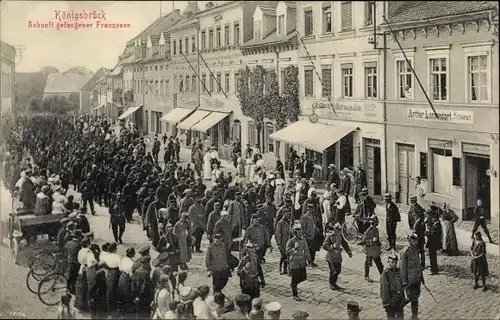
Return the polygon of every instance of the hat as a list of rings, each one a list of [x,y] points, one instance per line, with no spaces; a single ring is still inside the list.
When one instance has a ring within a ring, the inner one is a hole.
[[[192,190],[190,189],[186,189],[184,192],[184,194],[189,193],[187,192],[192,192]]]
[[[347,311],[356,312],[360,312],[362,310],[359,306],[359,303],[358,303],[354,301],[351,301],[347,302]]]
[[[92,232],[88,232],[82,235],[87,238],[92,238],[94,235],[94,233]]]
[[[350,171],[349,168],[345,167],[344,167],[342,171]]]
[[[260,217],[261,217],[259,213],[255,213],[253,214],[252,215],[252,219],[260,219]]]
[[[293,226],[293,230],[298,230],[302,229],[301,224],[302,223],[295,223]]]
[[[222,239],[222,234],[220,233],[218,233],[214,235],[214,239],[220,239],[218,240]]]
[[[222,212],[221,210],[220,216],[225,216],[229,215],[228,211],[224,210]]]
[[[181,217],[186,218],[190,217],[189,216],[188,212],[183,212],[181,215]],[[221,215],[224,215],[222,213],[226,211],[223,211],[222,210]]]
[[[242,193],[239,191],[238,190],[235,194],[236,196],[240,196]]]
[[[80,229],[75,229],[72,233],[72,235],[71,233],[72,237],[77,238],[81,238],[83,237],[82,230]]]
[[[335,164],[329,164],[328,167],[331,168],[335,168],[336,167]]]
[[[78,213],[76,212],[71,213],[68,217],[70,219],[76,219],[78,215]]]
[[[263,204],[259,204],[256,206],[256,210],[261,210],[265,209],[265,205]]]
[[[390,193],[385,193],[384,195],[384,199],[388,200],[386,199],[392,199],[392,197]]]
[[[167,262],[168,258],[168,253],[166,252],[162,252],[154,259],[152,263],[153,267],[156,267],[160,265],[161,264],[165,264]]]
[[[295,311],[297,312],[293,313],[292,318],[295,319],[307,319],[308,316],[309,318],[309,314],[307,312],[303,311]]]
[[[417,196],[414,195],[410,197],[410,201],[417,201]]]
[[[50,189],[50,187],[46,185],[45,185],[41,188],[41,192],[45,193],[49,191]]]
[[[308,202],[307,207],[310,208],[314,207],[314,203],[312,203]]]
[[[60,221],[61,224],[67,223],[71,220],[70,219],[66,217],[67,218],[62,218]]]
[[[149,244],[148,246],[147,244],[142,246],[141,246],[138,251],[141,255],[148,255],[150,250]]]
[[[391,253],[388,257],[389,260],[398,261],[399,258],[397,254],[393,253]]]
[[[408,240],[418,240],[418,235],[416,233],[412,232],[412,233],[408,235]]]
[[[269,302],[264,308],[269,312],[279,312],[281,310],[282,306],[279,302]]]
[[[246,248],[253,248],[257,246],[256,244],[250,241],[248,241],[245,245]]]
[[[191,287],[181,287],[183,288],[179,289],[179,295],[182,301],[186,302],[194,299],[196,293],[195,289],[194,291]]]

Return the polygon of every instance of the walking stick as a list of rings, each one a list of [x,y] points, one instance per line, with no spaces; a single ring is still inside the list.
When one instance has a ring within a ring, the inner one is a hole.
[[[422,283],[423,286],[431,296],[434,300],[437,304],[438,302],[437,300],[430,290],[425,284],[426,283]]]

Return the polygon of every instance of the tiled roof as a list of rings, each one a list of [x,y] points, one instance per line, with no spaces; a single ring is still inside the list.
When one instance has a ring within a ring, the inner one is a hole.
[[[48,75],[44,93],[68,93],[79,92],[84,85],[92,78],[92,75],[84,75],[73,73],[68,73],[64,74],[58,73],[52,73]]]
[[[180,10],[177,9],[171,12],[166,15],[159,18],[155,21],[137,36],[130,41],[132,41],[136,39],[140,39],[145,42],[149,35],[157,35],[161,32],[170,28],[178,22],[180,18]]]
[[[96,71],[96,72],[87,82],[82,88],[81,90],[90,90],[94,88],[97,81],[99,79],[105,74],[106,70],[106,68],[100,68],[100,69]]]
[[[178,30],[184,27],[195,24],[198,20],[194,17],[188,18],[184,17],[179,21],[171,28],[168,30],[171,31]]]
[[[117,64],[113,70],[111,71],[109,75],[112,76],[117,76],[121,74],[122,70],[122,68],[120,64]]]
[[[246,42],[239,47],[242,49],[244,49],[256,46],[270,45],[278,43],[285,43],[290,41],[297,36],[295,30],[292,31],[288,34],[284,36],[280,35],[277,34],[276,29],[275,29],[262,39],[253,39]]]
[[[492,1],[407,1],[395,10],[389,21],[392,23],[396,23],[413,22],[431,19],[464,15],[465,14],[476,13],[493,9],[497,9],[495,5]]]

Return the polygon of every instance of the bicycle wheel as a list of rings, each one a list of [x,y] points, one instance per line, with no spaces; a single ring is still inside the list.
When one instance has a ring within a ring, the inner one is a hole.
[[[40,279],[34,274],[34,270],[32,269],[30,269],[26,277],[26,285],[29,291],[34,294],[37,294],[38,290],[37,292],[39,281]]]
[[[67,291],[67,279],[65,275],[61,273],[50,273],[43,278],[40,282],[38,286],[38,296],[40,301],[44,304],[48,306],[54,306],[60,303],[61,298]]]
[[[43,264],[50,265],[54,267],[55,267],[56,261],[54,257],[49,251],[45,250],[41,250],[35,255],[30,255],[30,259],[28,262],[29,269],[30,267],[31,269],[34,265],[39,264]]]
[[[30,267],[30,272],[32,272],[32,278],[33,276],[36,281],[39,281],[48,274],[55,271],[53,266],[41,263],[36,263],[31,269]]]
[[[352,244],[356,242],[358,238],[358,229],[355,221],[354,220],[350,222],[344,222],[342,226],[342,234],[347,242],[350,244]]]

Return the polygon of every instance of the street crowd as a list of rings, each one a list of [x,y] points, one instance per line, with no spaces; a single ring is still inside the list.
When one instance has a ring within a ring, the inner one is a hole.
[[[343,233],[346,217],[352,214],[349,199],[351,183],[347,168],[339,172],[331,165],[324,194],[318,197],[314,164],[304,156],[294,155],[287,167],[292,170],[291,176],[285,176],[283,164],[278,160],[275,170],[265,170],[259,150],[248,146],[243,154],[239,142],[235,143],[233,162],[237,172],[234,177],[222,170],[216,147],[208,148],[198,140],[192,145],[193,165],[180,163],[180,143],[173,137],[154,138],[152,152],[148,152],[145,141],[136,129],[121,125],[120,134],[115,134],[108,118],[87,116],[79,118],[46,115],[18,118],[7,138],[9,154],[5,160],[3,175],[6,186],[19,197],[23,210],[32,210],[36,216],[64,212],[69,216],[63,219],[56,238],[68,264],[68,294],[61,298],[60,317],[72,317],[74,305],[78,310],[90,312],[94,319],[107,316],[128,317],[132,315],[157,319],[264,319],[264,309],[270,319],[279,319],[281,306],[277,301],[263,306],[259,291],[267,285],[262,267],[268,251],[278,250],[280,254],[279,273],[290,276],[290,286],[294,301],[301,301],[298,285],[307,280],[307,269],[317,267],[316,254],[322,249],[326,251],[330,289],[343,290],[338,284],[344,253],[351,257],[353,253]],[[425,253],[427,248],[431,276],[439,273],[437,254],[440,249],[451,255],[456,254],[458,247],[453,224],[459,218],[446,206],[431,205],[426,211],[419,203],[419,194],[412,197],[407,223],[412,231],[403,250],[396,252],[396,231],[402,217],[389,192],[384,195],[388,259],[385,265],[381,257],[384,238],[378,228],[379,219],[375,213],[376,203],[368,194],[362,169],[358,168],[354,176],[354,197],[358,205],[354,213],[365,260],[365,280],[371,283],[370,272],[373,263],[380,274],[380,299],[389,319],[403,318],[404,306],[410,303],[412,319],[418,317],[418,300],[424,283]],[[96,245],[85,214],[95,214],[95,203],[109,209],[110,224],[115,242]],[[475,276],[475,288],[487,289],[488,268],[485,245],[480,232],[475,232],[471,253],[471,270]],[[125,256],[117,255],[117,249],[135,212],[140,216],[142,227],[150,242],[138,248],[127,247]],[[189,263],[193,254],[204,253],[207,276],[212,278],[212,287],[191,288],[183,285],[189,276]],[[231,300],[222,291],[235,274],[242,292]],[[358,319],[361,310],[357,302],[349,302],[347,308],[349,319]],[[81,207],[65,194],[71,186],[81,194]],[[161,146],[165,149],[164,167],[157,161]],[[483,212],[478,202],[477,219],[488,236],[487,229],[480,222]],[[201,243],[205,235],[210,244],[203,253]],[[309,315],[299,310],[293,318],[304,319]],[[151,260],[150,249],[160,254]],[[273,249],[272,237],[277,245]]]

